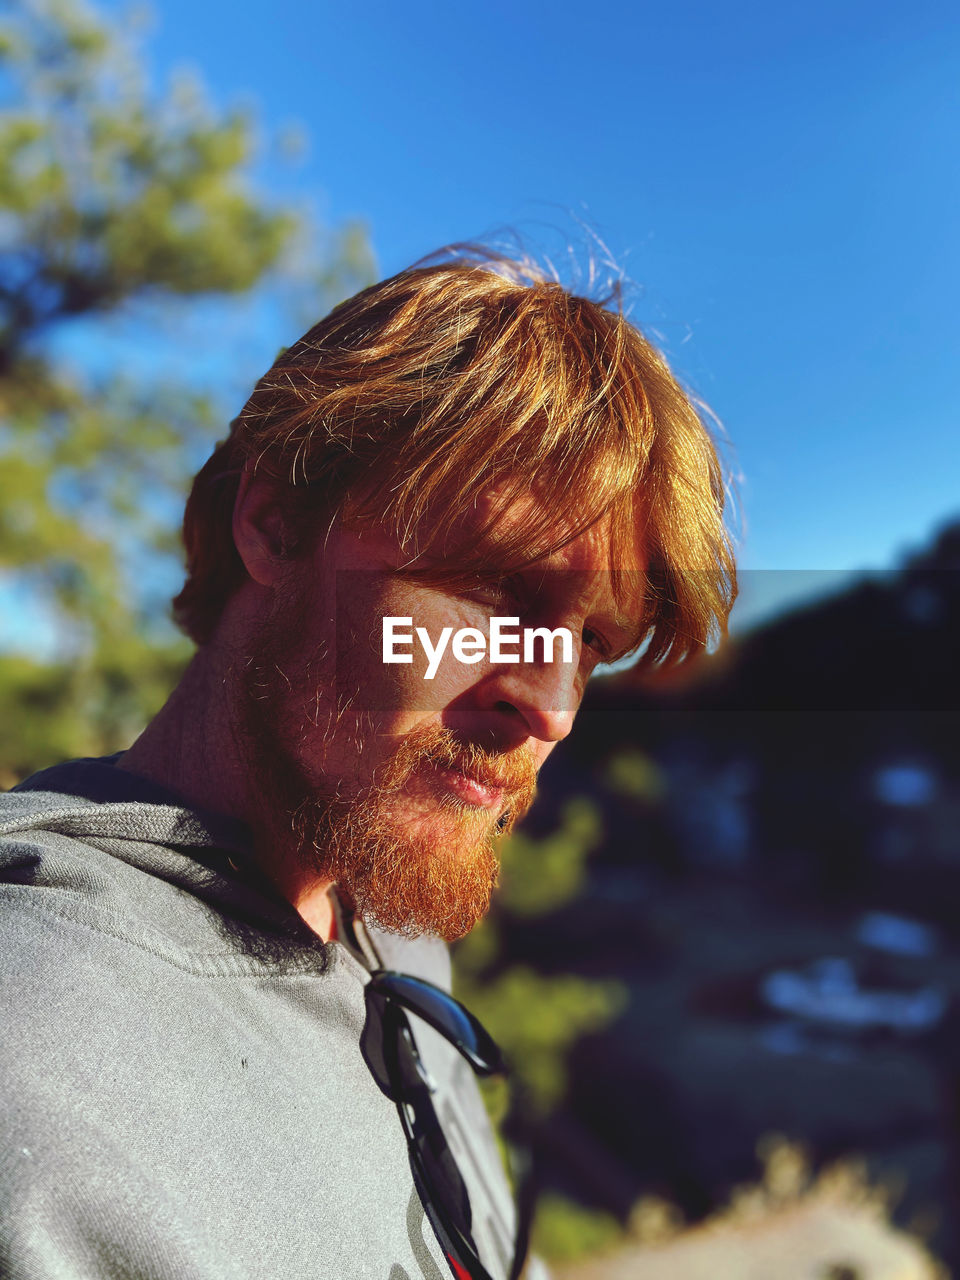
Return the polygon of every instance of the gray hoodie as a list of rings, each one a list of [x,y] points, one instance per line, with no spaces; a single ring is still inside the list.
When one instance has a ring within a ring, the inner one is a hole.
[[[119,770],[109,760],[73,762],[37,775],[0,799],[0,1274],[6,1280],[443,1280],[450,1274],[413,1185],[406,1146],[394,1103],[380,1091],[360,1051],[368,967],[379,963],[449,985],[447,948],[432,938],[415,942],[358,927],[358,951],[338,941],[323,945],[255,869],[245,828],[229,820],[185,808],[172,794]],[[440,1088],[438,1111],[471,1196],[475,1234],[487,1267],[498,1278],[505,1273],[513,1216],[506,1181],[469,1066],[431,1030],[413,1019],[422,1055]]]

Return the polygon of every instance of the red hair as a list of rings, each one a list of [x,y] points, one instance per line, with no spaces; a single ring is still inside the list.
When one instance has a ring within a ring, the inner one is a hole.
[[[201,645],[212,637],[226,601],[246,576],[230,532],[240,473],[247,468],[288,483],[289,524],[305,545],[318,520],[374,521],[393,530],[412,558],[433,557],[433,581],[474,580],[506,572],[558,549],[602,518],[610,518],[610,568],[630,562],[642,546],[648,567],[642,620],[645,662],[675,661],[698,650],[724,628],[736,591],[732,546],[723,522],[724,484],[712,434],[662,357],[621,312],[572,294],[532,268],[486,254],[412,268],[351,297],[283,353],[263,378],[194,483],[183,522],[189,576],[173,607],[178,624]],[[470,496],[493,489],[497,498],[485,528],[461,546],[456,527]],[[502,522],[501,514],[531,490],[541,500],[530,520]]]

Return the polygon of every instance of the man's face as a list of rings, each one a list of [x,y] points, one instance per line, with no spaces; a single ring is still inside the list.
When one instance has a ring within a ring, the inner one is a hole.
[[[311,559],[298,562],[246,664],[242,721],[264,809],[262,825],[293,823],[302,859],[323,879],[332,881],[365,919],[410,935],[429,931],[450,940],[467,933],[486,911],[499,867],[495,843],[532,804],[537,772],[557,742],[569,732],[592,668],[635,640],[636,626],[619,617],[611,586],[606,535],[600,525],[557,553],[498,583],[467,590],[434,586],[398,573],[402,558],[396,539],[378,530],[352,531],[336,524]],[[422,628],[435,646],[445,628],[473,628],[488,635],[492,616],[519,618],[519,627],[567,628],[573,636],[573,661],[545,663],[540,646],[533,661],[506,663],[460,661],[449,642],[432,678],[424,679],[430,660],[419,638],[404,647],[410,663],[384,662],[383,617],[412,619],[407,632]]]

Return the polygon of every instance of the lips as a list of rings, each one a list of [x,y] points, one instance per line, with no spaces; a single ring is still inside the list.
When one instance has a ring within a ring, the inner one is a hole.
[[[464,801],[478,807],[494,809],[501,807],[506,793],[499,781],[482,775],[478,776],[475,772],[469,774],[462,770],[446,765],[437,765],[438,770],[447,786]]]
[[[479,751],[459,751],[452,741],[441,741],[439,749],[427,750],[420,757],[419,766],[427,766],[439,787],[468,807],[487,811],[488,815],[500,821],[505,820],[511,825],[529,809],[535,792],[536,768],[532,757],[524,751],[514,751],[496,755]]]

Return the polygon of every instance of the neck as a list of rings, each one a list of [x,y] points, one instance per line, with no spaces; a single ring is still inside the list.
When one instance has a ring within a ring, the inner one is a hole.
[[[256,804],[258,789],[253,767],[257,745],[245,742],[237,712],[236,661],[213,642],[198,651],[169,700],[129,750],[118,760],[118,767],[163,785],[181,796],[188,805],[238,818],[254,832],[254,854],[259,866],[310,927],[326,942],[333,932],[334,919],[329,895],[332,885],[303,865],[292,829],[281,813],[266,812]]]

